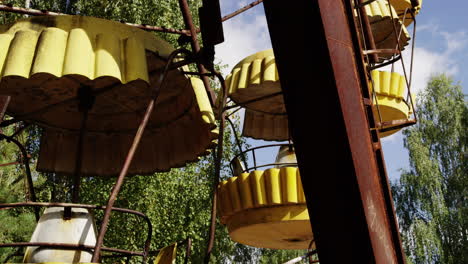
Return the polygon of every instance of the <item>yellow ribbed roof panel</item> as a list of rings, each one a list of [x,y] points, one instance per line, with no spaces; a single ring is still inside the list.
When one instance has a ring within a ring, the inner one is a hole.
[[[307,249],[313,237],[299,171],[296,167],[284,167],[279,169],[273,168],[263,171],[259,170],[233,177],[220,183],[218,187],[219,209],[221,222],[227,226],[230,235],[233,240],[240,243],[256,247],[278,249]]]
[[[406,28],[400,20],[397,12],[393,6],[389,6],[387,0],[376,0],[365,6],[365,9],[370,23],[376,46],[379,49],[397,49],[397,39],[395,35],[393,23],[394,24],[398,35],[400,35],[399,41],[403,49],[408,44],[410,37]],[[387,57],[392,55],[386,54],[382,54],[381,57]],[[401,29],[401,35],[399,34]]]
[[[391,5],[393,6],[399,17],[402,22],[403,22],[405,26],[409,26],[413,21],[413,19],[410,13],[409,9],[413,9],[412,5],[411,0],[390,0]],[[423,0],[419,0],[419,5],[415,7],[414,11],[416,16],[420,11],[422,7],[422,4]],[[405,10],[406,12],[406,18],[405,15]]]
[[[43,16],[19,20],[13,24],[0,26],[0,94],[13,96],[7,111],[12,116],[20,118],[25,114],[29,115],[26,119],[45,128],[42,136],[38,170],[46,172],[73,173],[78,131],[80,127],[82,116],[78,109],[78,99],[65,104],[60,103],[77,97],[79,91],[87,89],[98,93],[88,119],[83,168],[84,174],[113,176],[117,174],[147,105],[152,96],[152,91],[167,61],[167,57],[175,48],[151,33],[116,22],[97,18],[77,16],[63,16],[47,17]],[[156,171],[166,171],[173,167],[183,166],[186,162],[196,160],[212,146],[216,135],[214,116],[201,80],[186,77],[180,70],[171,70],[167,76],[166,85],[160,93],[146,131],[129,173],[134,174],[150,174]],[[32,115],[32,113],[54,104],[55,108]]]
[[[227,77],[226,82],[229,92],[228,96],[237,103],[241,104],[244,102],[279,92],[281,92],[278,73],[272,48],[271,49],[259,52],[247,57],[238,63]],[[282,96],[277,96],[275,97],[244,105],[246,109],[251,109],[271,113],[285,113],[285,108]]]
[[[271,49],[259,52],[245,58],[236,65],[226,79],[226,85],[229,92],[228,96],[235,102],[242,105],[246,108],[243,130],[243,135],[257,139],[281,141],[289,139],[288,126],[288,122],[282,94],[267,98],[253,103],[241,104],[245,102],[281,92],[281,87],[277,68],[272,48]]]
[[[253,111],[247,108],[244,115],[244,123],[242,132],[243,136],[270,141],[283,141],[289,139],[288,118],[286,114],[280,115],[265,114],[265,113]]]
[[[407,93],[406,85],[407,86],[405,77],[395,72],[373,70],[371,73],[372,80],[369,85],[371,92],[375,91],[377,103],[374,102],[374,117],[377,122],[386,122],[394,120],[400,120],[409,118],[410,114],[412,113],[411,102],[407,102],[405,101]],[[380,137],[385,137],[395,133],[401,129],[398,129],[380,133]]]

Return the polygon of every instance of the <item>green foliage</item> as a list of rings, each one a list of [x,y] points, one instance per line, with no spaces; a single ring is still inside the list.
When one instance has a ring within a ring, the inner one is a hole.
[[[31,234],[35,225],[35,217],[31,210],[27,209],[12,209],[8,210],[0,210],[0,241],[6,243],[29,240]],[[0,203],[7,203],[20,202],[25,200],[27,196],[27,187],[25,183],[25,175],[23,166],[19,165],[11,165],[0,167]],[[0,141],[0,164],[10,163],[21,160],[21,154],[18,149],[13,143],[9,143],[5,141]],[[16,252],[16,249],[10,248],[0,248],[0,261],[5,260],[7,256]],[[7,136],[13,132],[13,126],[2,130]],[[24,136],[19,138],[20,142],[25,142],[26,138]],[[39,179],[38,184],[42,184]]]
[[[427,88],[420,96],[417,102],[417,110],[418,124],[404,131],[405,138],[404,143],[409,152],[410,158],[410,169],[402,172],[400,180],[392,185],[397,212],[407,254],[410,263],[438,263],[451,264],[468,263],[468,132],[468,109],[460,86],[454,84],[452,79],[443,75],[432,77]]]
[[[207,243],[210,219],[214,169],[211,154],[197,163],[192,163],[181,169],[174,169],[169,172],[156,174],[151,176],[135,176],[127,178],[116,202],[116,207],[127,208],[143,212],[149,217],[153,226],[151,250],[155,251],[176,241],[182,241],[188,237],[193,239],[191,263],[202,263]],[[177,0],[169,0],[30,0],[30,8],[87,16],[92,16],[119,21],[180,29],[185,28]],[[281,263],[297,256],[302,255],[303,251],[285,251],[257,249],[235,243],[229,238],[226,228],[218,223],[215,246],[210,263]],[[141,218],[116,212],[112,215],[110,225],[104,241],[105,246],[137,251],[142,250],[147,232],[146,224]],[[35,222],[34,215],[29,210],[0,210],[0,242],[29,241]],[[35,184],[39,201],[65,202],[70,200],[70,178],[52,173],[34,174]],[[0,169],[0,202],[24,201],[26,197],[25,175],[21,166],[13,166]],[[102,205],[106,203],[115,179],[97,178],[87,178],[82,181],[81,198],[83,203]],[[232,137],[233,131],[229,128],[225,132],[222,178],[231,177],[226,161],[239,152]],[[23,141],[32,155],[32,161],[36,160],[39,147],[40,130],[36,127],[26,130]],[[15,160],[19,157],[18,151],[14,145],[0,142],[0,162]],[[0,13],[0,22],[9,23],[25,16],[16,14]],[[174,47],[178,47],[178,35],[162,33],[154,33],[171,43]],[[198,8],[201,4],[201,0],[188,0],[191,10],[197,26]],[[184,245],[179,246],[177,263],[181,263],[184,256]],[[14,249],[0,249],[0,256],[3,260]],[[98,227],[102,217],[102,211],[95,210]],[[15,0],[9,2],[16,6],[24,6],[25,1]],[[104,262],[114,262],[119,260],[105,258]],[[242,144],[245,149],[246,143],[242,140]]]

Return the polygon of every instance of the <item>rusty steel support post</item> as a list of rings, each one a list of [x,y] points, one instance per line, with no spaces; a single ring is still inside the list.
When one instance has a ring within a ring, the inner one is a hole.
[[[72,203],[79,203],[79,193],[81,182],[81,177],[82,159],[84,144],[83,145],[84,138],[86,134],[86,125],[88,118],[88,112],[87,110],[82,113],[82,119],[81,126],[78,138],[77,151],[75,163],[75,168],[73,180],[73,182]]]
[[[9,96],[0,96],[0,124],[3,120],[3,118],[5,114],[11,97]]]
[[[222,17],[222,20],[223,22],[228,20],[250,9],[263,2],[263,0],[257,0],[231,13],[227,15]]]
[[[0,134],[0,140],[3,139],[7,140],[7,142],[11,142],[15,144],[19,149],[23,157],[23,164],[25,168],[27,182],[29,195],[27,196],[29,201],[36,202],[37,200],[33,183],[31,170],[29,165],[30,161],[30,157],[27,152],[26,148],[17,140],[11,137],[8,137],[2,134]],[[39,208],[35,208],[34,213],[35,211],[35,215],[36,221],[38,221],[40,217],[39,212]]]
[[[264,0],[264,6],[289,120],[290,129],[295,147],[300,171],[320,263],[326,264],[347,263],[404,264],[405,260],[395,216],[381,149],[375,147],[380,145],[378,131],[370,129],[375,127],[370,100],[367,75],[360,42],[354,18],[354,7],[351,0],[333,0],[299,1],[292,5],[286,5],[280,1]],[[308,126],[310,118],[318,125],[313,131]],[[313,41],[303,32],[314,32]],[[313,84],[318,89],[303,89]]]
[[[9,96],[0,96],[0,124],[2,123],[3,119],[4,116],[8,107],[11,97]],[[1,127],[0,128],[0,133],[3,133]]]
[[[81,181],[81,175],[83,148],[84,148],[83,143],[86,132],[86,125],[88,118],[88,109],[82,111],[82,118],[81,125],[78,137],[77,149],[75,163],[75,169],[73,177],[72,188],[72,197],[71,199],[72,203],[79,203],[79,196]],[[64,213],[63,218],[66,220],[70,220],[72,216],[72,207],[64,207]]]
[[[200,46],[197,37],[197,30],[194,25],[192,16],[188,5],[187,0],[179,0],[179,4],[183,17],[186,27],[190,32],[192,52],[197,55],[200,50]],[[216,96],[212,89],[211,90],[210,82],[209,78],[204,74],[207,74],[207,71],[203,65],[199,62],[197,62],[197,67],[200,74],[206,90],[210,100],[211,105],[214,107],[216,102]]]
[[[142,136],[154,107],[155,102],[157,97],[153,98],[148,105],[143,119],[134,138],[133,142],[125,160],[123,167],[112,190],[111,194],[108,201],[97,240],[92,259],[92,262],[96,263],[99,262],[100,253],[102,246],[105,234],[107,230],[108,224],[110,219],[111,211],[121,187],[122,187],[124,179],[130,166]]]
[[[122,185],[123,185],[123,181],[127,173],[139,144],[147,124],[152,113],[157,99],[161,90],[164,85],[169,68],[175,56],[179,54],[182,50],[175,50],[168,56],[168,61],[162,74],[154,88],[153,92],[153,96],[146,109],[146,111],[135,135],[134,139],[127,155],[122,169],[113,188],[107,204],[97,239],[92,259],[95,263],[99,261],[100,253],[103,244],[104,236],[107,230],[108,225],[113,206]]]
[[[248,167],[247,159],[242,148],[240,141],[236,132],[234,123],[233,122],[229,117],[225,116],[225,120],[230,124],[231,128],[232,129],[236,144],[239,150],[239,153],[241,153],[239,156],[241,157],[242,161],[244,164],[245,168],[249,168]]]
[[[95,97],[92,93],[92,88],[88,86],[82,86],[78,91],[79,104],[78,105],[79,111],[81,112],[82,116],[81,124],[78,138],[76,159],[75,162],[75,169],[74,173],[73,182],[72,203],[79,203],[79,193],[81,182],[81,173],[83,157],[84,143],[84,139],[86,135],[87,129],[87,124],[89,113],[93,106],[95,101]]]
[[[189,237],[188,239],[187,237],[186,253],[184,261],[184,264],[188,264],[189,260],[191,256],[192,239]]]
[[[359,10],[361,17],[363,25],[364,38],[368,47],[369,50],[376,50],[376,46],[374,38],[367,13],[365,9],[365,5],[362,5],[367,1],[365,0],[358,0],[360,5]],[[377,63],[379,59],[377,54],[370,54],[371,62],[376,63]]]
[[[220,112],[219,117],[220,115],[219,131],[218,142],[215,160],[215,173],[212,188],[213,190],[212,205],[209,238],[205,258],[205,263],[209,263],[210,257],[214,246],[216,226],[217,208],[217,198],[218,188],[220,177],[223,154],[223,147],[225,124],[225,115],[224,106],[226,105],[227,97],[227,88],[225,84],[224,79],[220,73],[216,72],[216,76],[218,77],[222,87],[223,93],[222,104],[219,110]]]

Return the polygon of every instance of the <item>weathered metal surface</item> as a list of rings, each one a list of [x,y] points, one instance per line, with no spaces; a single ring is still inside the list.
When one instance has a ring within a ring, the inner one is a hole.
[[[243,136],[251,137],[257,139],[282,141],[289,139],[288,122],[283,99],[278,74],[273,52],[270,48],[269,50],[261,51],[247,57],[242,60],[232,69],[230,74],[226,77],[226,82],[229,97],[237,104],[246,108],[245,116],[243,126]]]
[[[34,202],[36,202],[36,197],[33,183],[31,170],[30,167],[30,156],[27,152],[26,148],[19,141],[12,137],[8,137],[2,134],[0,134],[0,140],[6,140],[15,144],[19,149],[22,155],[22,163],[24,166],[26,174],[27,183],[28,187],[27,200]],[[40,216],[39,214],[39,210],[35,208],[35,213],[36,221],[38,221]]]
[[[179,4],[183,17],[186,28],[190,31],[191,43],[192,50],[196,55],[200,50],[200,46],[198,42],[197,35],[197,29],[195,28],[189,6],[188,5],[187,0],[179,0]],[[197,67],[200,74],[205,87],[207,93],[210,99],[211,105],[214,106],[216,101],[216,95],[210,86],[209,78],[203,74],[207,74],[207,71],[203,65],[199,62],[197,62]]]
[[[223,22],[232,18],[233,17],[238,15],[261,3],[264,1],[262,0],[257,0],[231,13],[227,15],[222,17],[222,20]]]
[[[371,82],[369,83],[369,87],[374,93],[374,105],[373,110],[374,114],[374,118],[377,122],[377,127],[382,128],[387,128],[385,127],[379,127],[379,125],[384,126],[393,125],[400,125],[401,120],[408,119],[414,110],[411,107],[411,103],[405,102],[405,97],[408,92],[406,87],[407,83],[405,77],[395,72],[381,71],[374,70],[370,72],[371,74]],[[388,136],[400,130],[396,126],[391,129],[384,132],[381,129],[379,134],[380,138]]]
[[[2,123],[4,115],[5,115],[9,102],[11,98],[10,96],[0,96],[0,123]],[[1,134],[1,129],[0,132]]]
[[[0,244],[0,248],[5,247],[30,247],[35,246],[47,248],[65,249],[86,250],[91,251],[94,247],[94,246],[74,244],[60,243],[35,242],[18,242],[14,243],[4,243]],[[113,252],[131,255],[140,256],[144,256],[144,253],[140,252],[136,252],[132,251],[106,247],[102,247],[101,251]]]
[[[140,142],[153,110],[161,91],[165,88],[164,85],[167,81],[167,76],[169,67],[174,58],[181,52],[177,50],[169,54],[168,62],[165,67],[158,80],[157,85],[154,86],[152,92],[152,99],[148,104],[144,115],[139,125],[131,146],[127,154],[122,168],[110,195],[107,204],[103,217],[92,259],[92,262],[98,262],[100,258],[100,252],[103,245],[104,237],[106,233],[112,210],[114,204],[121,187],[122,187],[124,179],[127,174]]]
[[[118,212],[136,215],[143,218],[147,225],[148,229],[143,252],[137,252],[119,249],[115,248],[101,247],[101,251],[106,251],[120,253],[128,255],[143,256],[143,262],[145,262],[147,257],[148,257],[152,234],[152,225],[150,219],[144,213],[129,209],[112,207],[111,210]],[[99,210],[106,210],[106,206],[102,206],[82,204],[62,203],[29,202],[1,204],[0,205],[1,210],[23,207],[32,207],[36,208],[43,207],[58,207],[81,208]],[[73,249],[82,250],[93,250],[95,246],[91,246],[71,244],[57,243],[35,242],[16,242],[14,243],[1,243],[0,247],[16,247],[37,246],[41,246],[51,248]]]
[[[221,222],[227,226],[231,238],[237,242],[256,247],[278,249],[307,249],[313,239],[303,190],[298,169],[295,166],[291,167],[287,166],[279,168],[271,168],[264,171],[256,170],[249,173],[242,173],[220,183],[218,187],[219,207]],[[278,165],[284,166],[285,162]]]
[[[218,185],[220,180],[221,174],[222,161],[223,153],[224,133],[226,122],[226,114],[223,110],[223,107],[220,107],[219,111],[220,111],[219,115],[220,121],[219,130],[218,145],[216,151],[213,155],[215,162],[214,166],[215,168],[212,187],[212,203],[209,236],[204,262],[208,264],[209,263],[211,254],[214,247],[216,231],[216,222],[218,203]],[[219,72],[215,72],[216,76],[221,84],[221,88],[224,92],[221,101],[222,106],[225,106],[227,101],[227,97],[225,81],[223,77]]]
[[[209,49],[214,53],[214,46],[224,42],[224,35],[221,16],[220,4],[218,0],[215,1],[211,0],[203,0],[202,5],[199,9],[199,16],[200,28],[202,36],[202,41],[205,49]]]
[[[294,5],[285,5],[277,1],[265,1],[264,6],[282,86],[293,139],[301,172],[304,189],[319,256],[320,263],[377,263],[381,264],[404,263],[404,256],[401,246],[391,200],[388,196],[387,187],[382,185],[386,178],[385,170],[380,166],[372,147],[373,142],[378,140],[378,133],[369,131],[373,127],[372,112],[369,107],[363,105],[363,97],[369,99],[366,74],[361,55],[361,49],[354,22],[354,12],[350,0],[339,1],[319,0],[298,2]],[[316,129],[311,130],[307,121],[307,116],[314,116],[314,123],[321,125]],[[304,89],[312,78],[319,89]],[[307,39],[306,31],[315,33],[313,41]],[[302,56],[290,56],[291,49]],[[314,105],[309,102],[311,97],[316,98]]]
[[[69,219],[64,219],[65,209],[62,207],[49,207],[44,210],[44,212],[39,220],[31,237],[30,242],[53,243],[80,244],[90,246],[94,246],[96,241],[96,230],[94,218],[88,210],[83,208],[72,208]],[[33,247],[27,247],[25,252],[24,263],[31,263],[60,262],[90,262],[92,254],[88,251],[72,250],[62,250]]]
[[[186,243],[187,243],[186,248],[186,254],[184,260],[184,264],[188,264],[189,260],[191,256],[192,239],[191,238],[187,238]]]
[[[0,124],[5,125],[18,120],[27,120],[44,127],[37,168],[40,172],[53,172],[74,175],[77,151],[68,151],[78,145],[78,136],[81,125],[80,101],[77,94],[86,89],[90,89],[92,96],[96,96],[96,101],[90,113],[87,125],[88,131],[83,139],[84,145],[81,174],[96,176],[118,176],[119,170],[118,165],[124,162],[124,150],[129,148],[145,107],[141,102],[151,100],[151,91],[173,48],[166,42],[147,32],[126,26],[120,23],[96,18],[75,16],[49,16],[19,20],[14,25],[1,25],[0,59],[1,79],[0,93],[16,96],[8,108],[8,113],[16,119]],[[187,77],[175,68],[169,74],[170,81],[156,104],[143,140],[145,141],[129,173],[133,175],[151,175],[157,171],[166,171],[174,167],[180,167],[191,161],[198,160],[199,155],[205,155],[217,137],[213,112],[207,95],[199,79]],[[186,127],[190,127],[194,136],[179,140],[187,131]]]
[[[376,50],[376,46],[372,30],[366,10],[365,5],[362,3],[369,3],[369,1],[361,0],[359,0],[360,7],[359,5],[360,14],[357,16],[361,19],[362,19],[364,38],[366,42],[367,48],[369,50]],[[371,62],[378,62],[378,56],[377,54],[373,54],[369,57],[371,58]]]

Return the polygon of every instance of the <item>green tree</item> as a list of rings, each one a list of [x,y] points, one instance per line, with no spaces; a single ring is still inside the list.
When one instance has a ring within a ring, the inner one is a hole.
[[[213,166],[212,156],[207,156],[197,163],[192,163],[181,169],[174,169],[166,173],[158,173],[151,177],[135,176],[126,179],[115,206],[137,210],[148,215],[153,225],[151,250],[156,250],[177,241],[181,241],[188,237],[193,239],[192,263],[202,263],[207,242],[211,205],[211,188],[213,180]],[[30,8],[88,16],[93,16],[113,20],[161,26],[179,29],[185,28],[177,0],[133,0],[125,1],[103,0],[14,0],[9,2],[16,6],[23,6],[28,2]],[[211,263],[255,263],[260,260],[264,263],[281,263],[304,253],[295,251],[260,250],[235,243],[229,238],[226,228],[218,223],[216,243],[211,259]],[[138,218],[114,212],[104,242],[105,246],[137,250],[141,250],[146,234],[146,225]],[[19,241],[28,241],[34,227],[34,215],[29,211],[0,211],[0,241],[6,242]],[[40,174],[35,173],[35,187],[40,190],[39,200],[44,202],[53,201],[66,201],[69,197],[69,179],[52,173]],[[0,202],[16,202],[25,200],[24,173],[19,166],[12,166],[8,171],[0,169]],[[81,194],[83,203],[104,205],[116,179],[89,178],[83,179]],[[34,159],[39,149],[40,131],[36,126],[26,132],[25,142]],[[225,138],[224,161],[229,160],[238,150],[234,147],[232,133],[228,128]],[[0,142],[0,149],[5,152],[5,159],[14,158],[20,154],[11,146],[4,148],[6,142]],[[178,48],[178,35],[162,33],[154,33],[172,44]],[[9,23],[25,16],[9,13],[0,13],[2,23]],[[197,26],[198,9],[202,0],[188,0]],[[225,161],[222,178],[231,177]],[[4,258],[14,250],[0,251],[0,257]],[[177,263],[181,263],[183,249],[180,249]],[[97,211],[96,218],[99,222],[102,212]],[[104,262],[115,262],[117,259],[108,259]]]
[[[410,166],[409,170],[404,170],[399,181],[392,184],[392,188],[396,207],[407,255],[410,263],[437,263],[452,264],[468,263],[468,115],[468,108],[460,86],[453,83],[452,79],[444,75],[433,76],[429,82],[426,89],[419,97],[417,101],[417,111],[418,123],[412,127],[404,131],[404,145],[409,150]]]

